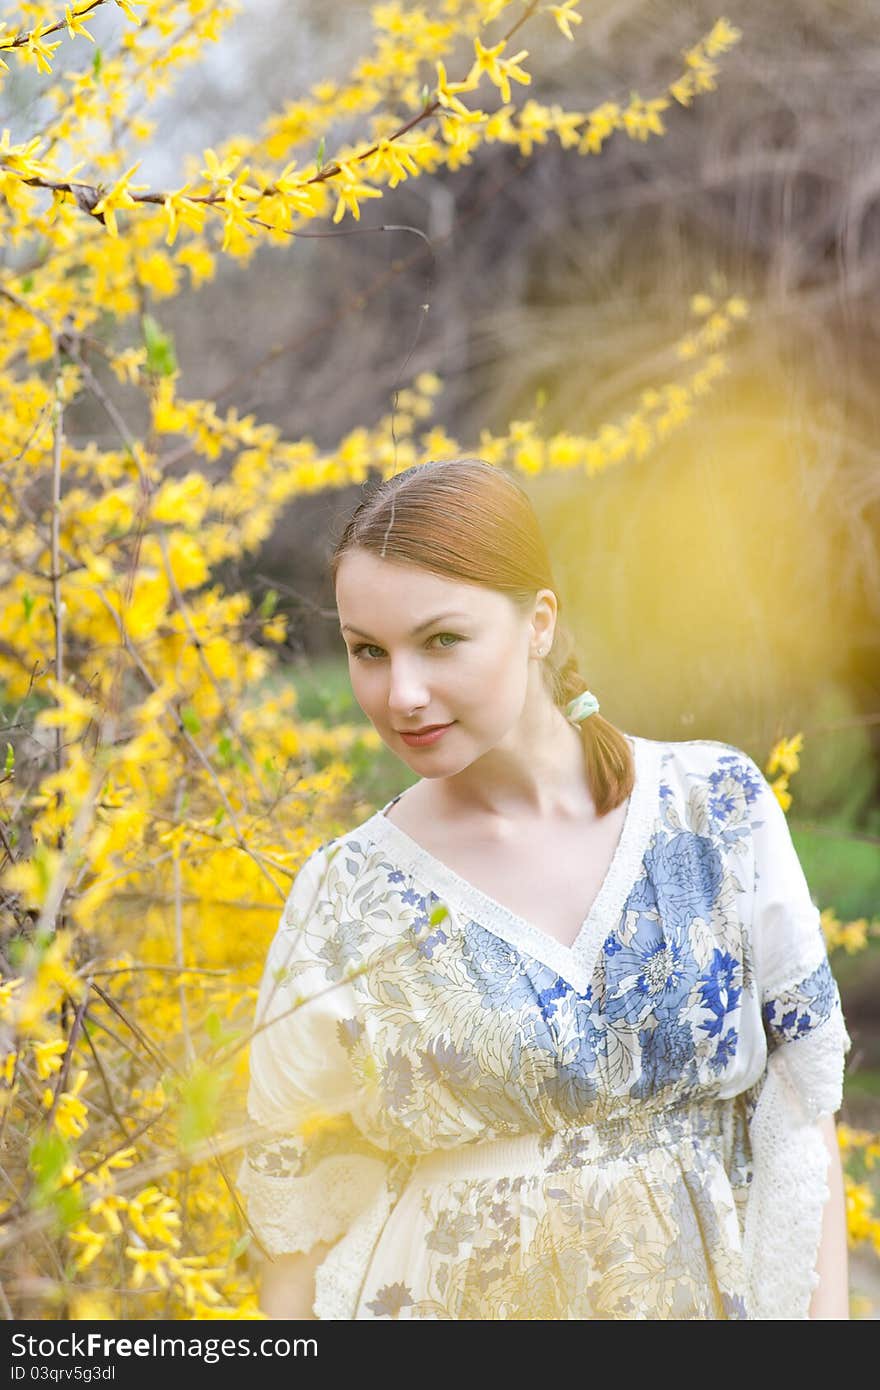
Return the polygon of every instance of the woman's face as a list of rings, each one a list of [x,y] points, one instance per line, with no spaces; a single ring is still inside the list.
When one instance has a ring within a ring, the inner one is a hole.
[[[515,727],[524,710],[531,685],[541,680],[538,662],[529,660],[538,646],[550,646],[555,616],[555,596],[549,590],[540,590],[535,615],[523,614],[507,596],[481,586],[455,581],[413,565],[383,560],[367,551],[353,549],[344,556],[337,571],[336,596],[341,631],[346,642],[352,687],[357,701],[388,747],[423,777],[450,776],[499,743]],[[419,744],[408,743],[402,734],[431,726],[449,725],[438,738]]]

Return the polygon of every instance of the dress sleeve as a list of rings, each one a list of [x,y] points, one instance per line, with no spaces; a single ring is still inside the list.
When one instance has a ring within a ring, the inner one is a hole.
[[[385,1189],[386,1156],[363,1136],[350,1114],[358,1092],[346,1045],[356,1027],[352,986],[340,978],[327,939],[328,902],[321,892],[327,865],[323,846],[306,861],[294,881],[263,969],[249,1052],[248,1120],[252,1128],[237,1179],[251,1225],[270,1256],[311,1250],[319,1241],[334,1242],[346,1234]]]
[[[831,969],[819,909],[813,901],[782,807],[769,783],[754,763],[748,762],[757,793],[752,810],[754,885],[751,926],[757,990],[767,1049],[766,1071],[756,1089],[750,1125],[754,1169],[746,1215],[745,1246],[751,1273],[752,1317],[776,1319],[807,1319],[811,1295],[819,1280],[815,1271],[824,1205],[830,1195],[827,1181],[828,1153],[818,1121],[822,1115],[835,1115],[842,1103],[845,1058],[852,1045],[843,1018],[839,990]]]
[[[755,877],[753,927],[762,1016],[769,1055],[778,1054],[779,1067],[784,1067],[799,1100],[805,1120],[836,1113],[841,1107],[845,1056],[851,1045],[843,1019],[839,990],[831,968],[819,910],[813,900],[782,807],[761,772],[754,827]]]

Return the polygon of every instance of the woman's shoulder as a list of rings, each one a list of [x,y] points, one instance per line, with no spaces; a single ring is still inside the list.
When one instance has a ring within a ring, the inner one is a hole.
[[[717,835],[723,840],[739,840],[749,837],[763,818],[767,794],[772,795],[761,769],[749,754],[739,746],[719,739],[695,739],[691,740],[656,740],[656,756],[659,767],[659,795],[661,814],[670,827],[690,828],[697,833]]]
[[[756,763],[746,751],[737,745],[718,739],[679,740],[667,739],[663,740],[648,740],[656,746],[661,769],[693,774],[713,775],[717,778],[728,776],[756,779],[762,776]]]
[[[312,905],[319,901],[326,906],[349,894],[355,886],[360,886],[365,875],[375,878],[383,856],[375,826],[382,811],[378,809],[354,825],[319,843],[306,855],[294,877],[288,901],[288,909],[302,910],[302,904],[307,901]]]

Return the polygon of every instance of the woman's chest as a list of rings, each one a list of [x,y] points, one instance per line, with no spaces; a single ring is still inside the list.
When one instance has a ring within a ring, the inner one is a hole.
[[[465,826],[443,839],[432,837],[428,825],[413,825],[407,830],[430,854],[470,886],[568,948],[577,937],[609,873],[619,845],[628,807],[627,801],[602,818],[587,824],[532,825],[502,843],[490,842]]]

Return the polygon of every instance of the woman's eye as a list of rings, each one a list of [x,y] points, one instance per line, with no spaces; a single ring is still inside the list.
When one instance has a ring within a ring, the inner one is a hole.
[[[369,661],[380,659],[368,654],[374,652],[384,654],[384,649],[375,644],[363,643],[352,649],[352,656]],[[457,634],[447,633],[438,633],[428,640],[432,642],[445,638],[450,638],[452,642],[441,642],[441,649],[447,649],[463,640]]]

